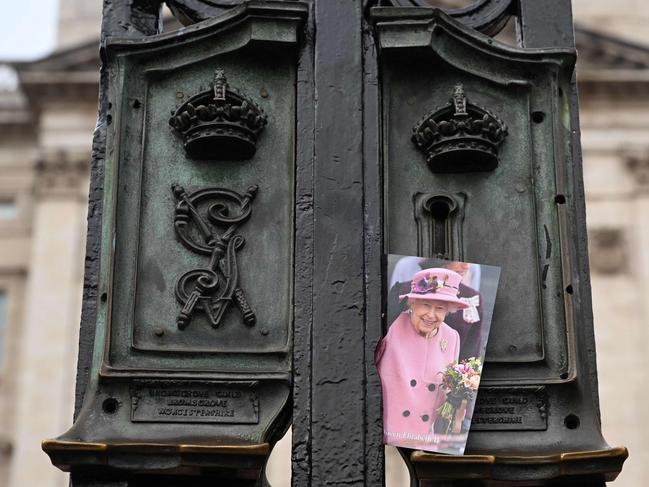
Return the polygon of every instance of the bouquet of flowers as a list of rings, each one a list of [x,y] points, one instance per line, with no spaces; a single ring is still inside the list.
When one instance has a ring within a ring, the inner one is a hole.
[[[442,385],[443,389],[447,391],[447,399],[437,411],[437,416],[433,428],[436,433],[440,434],[459,433],[461,430],[461,425],[466,409],[467,401],[475,396],[480,380],[480,376],[482,368],[481,359],[472,357],[459,363],[452,363],[443,371]]]

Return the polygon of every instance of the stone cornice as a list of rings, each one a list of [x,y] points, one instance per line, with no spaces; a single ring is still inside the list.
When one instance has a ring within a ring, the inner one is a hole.
[[[33,112],[25,109],[23,110],[0,110],[0,140],[14,139],[17,136],[36,136],[36,126],[34,122]]]
[[[580,55],[581,63],[586,66],[604,69],[633,70],[644,70],[649,69],[649,47],[638,43],[631,42],[615,36],[581,26],[576,23],[575,30],[576,45]]]
[[[62,150],[58,151],[49,151],[42,154],[36,164],[35,193],[41,197],[78,197],[84,194],[86,183],[89,177],[90,151],[73,151]]]
[[[649,84],[649,69],[636,70],[612,69],[590,69],[587,68],[578,70],[578,79],[579,83],[585,83],[589,82],[593,83],[636,83]]]
[[[604,93],[608,96],[628,96],[630,90],[634,93],[646,93],[649,89],[649,46],[629,42],[617,37],[583,27],[577,24],[575,27],[576,43],[578,53],[577,70],[577,76],[580,92],[586,94]]]
[[[99,69],[100,63],[98,41],[96,41],[62,51],[56,52],[40,60],[13,64],[19,78],[21,87],[27,98],[30,106],[37,107],[45,101],[63,101],[67,102],[82,101],[96,102],[98,95]]]
[[[603,94],[608,97],[619,97],[628,98],[630,94],[645,94],[649,92],[649,69],[637,70],[585,69],[581,69],[578,64],[577,77],[578,85],[580,94]]]
[[[79,102],[97,103],[98,95],[99,72],[98,71],[74,72],[55,72],[33,71],[19,73],[21,86],[31,106],[38,107],[46,101],[60,101],[72,103]]]

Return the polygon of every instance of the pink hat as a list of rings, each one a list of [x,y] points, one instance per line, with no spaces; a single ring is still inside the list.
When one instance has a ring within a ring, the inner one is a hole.
[[[400,299],[409,298],[443,301],[451,303],[462,309],[467,308],[468,304],[463,302],[457,297],[459,290],[459,285],[462,278],[460,274],[444,268],[429,268],[417,272],[413,277],[411,283],[411,290],[409,294],[400,295]]]

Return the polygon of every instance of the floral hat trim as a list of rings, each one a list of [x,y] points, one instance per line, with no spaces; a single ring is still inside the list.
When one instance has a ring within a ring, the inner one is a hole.
[[[458,290],[458,288],[447,284],[448,276],[444,276],[442,281],[437,275],[428,274],[415,282],[413,279],[411,286],[411,293],[420,294],[436,293],[436,291],[445,287],[448,288]]]

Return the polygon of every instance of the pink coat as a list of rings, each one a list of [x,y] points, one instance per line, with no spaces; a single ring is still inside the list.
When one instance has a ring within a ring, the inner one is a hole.
[[[432,426],[437,416],[437,411],[446,399],[446,394],[440,387],[442,377],[441,373],[449,364],[458,360],[460,345],[459,336],[457,332],[444,323],[440,326],[437,335],[427,338],[417,333],[407,313],[401,313],[391,326],[377,349],[376,364],[382,382],[383,400],[384,438],[387,444],[420,448],[433,443]]]

